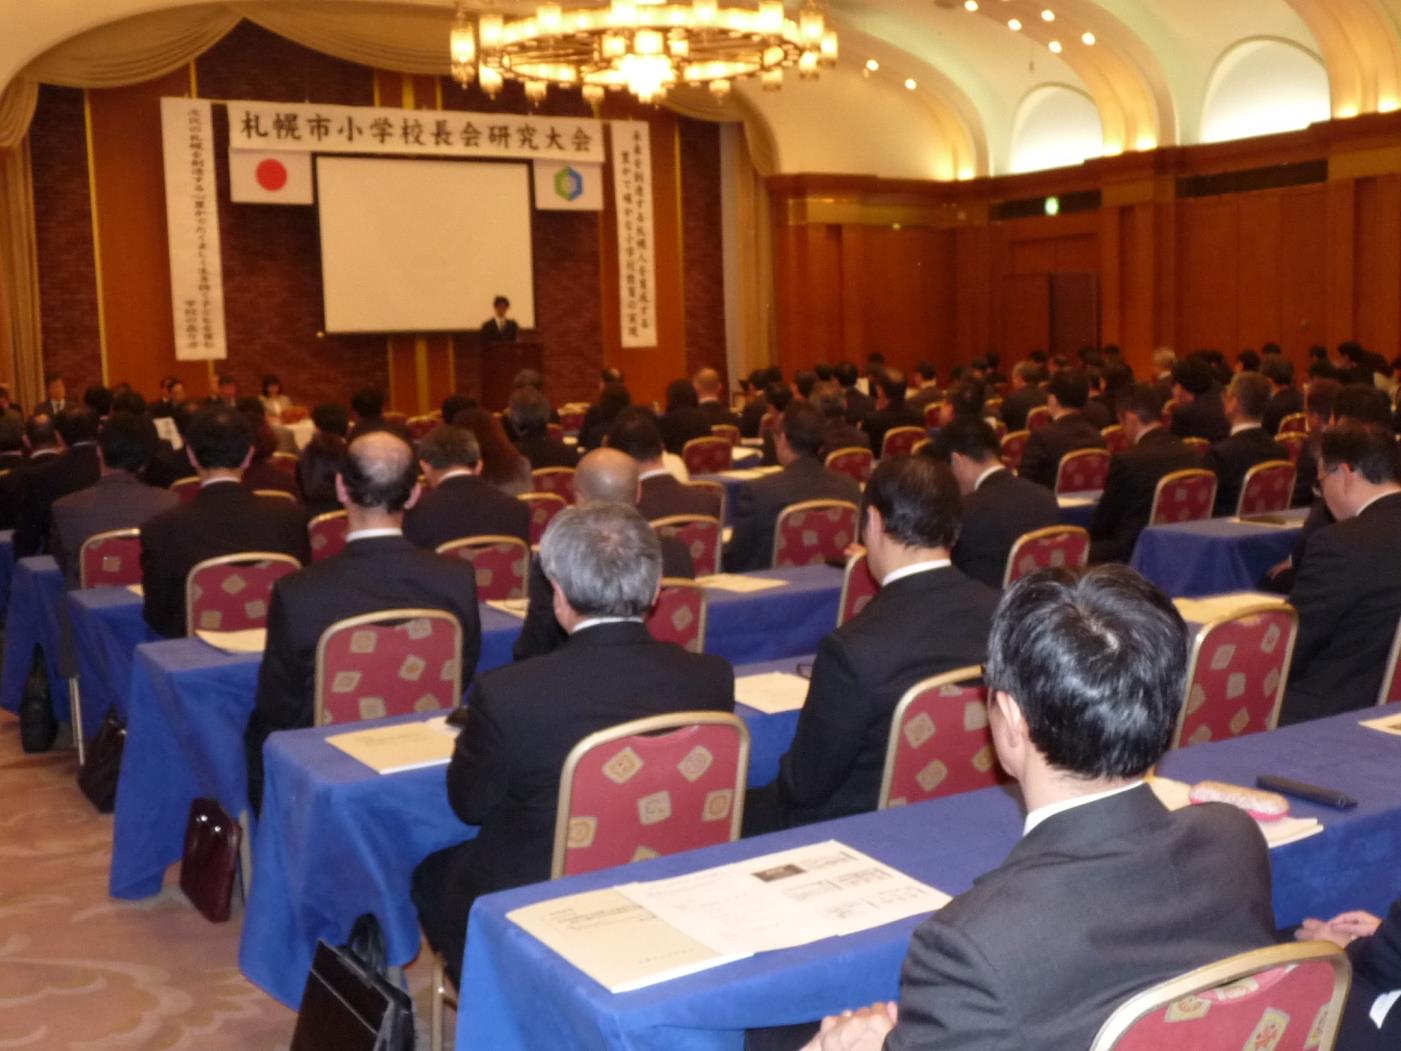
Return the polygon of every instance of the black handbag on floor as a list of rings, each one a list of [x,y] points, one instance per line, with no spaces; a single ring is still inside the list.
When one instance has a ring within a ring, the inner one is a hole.
[[[357,919],[346,946],[334,947],[319,941],[301,1002],[290,1051],[413,1051],[415,1040],[412,999],[385,978],[385,949],[383,933],[373,915],[366,914]]]
[[[48,681],[42,650],[36,646],[33,651],[29,673],[26,679],[18,711],[22,750],[27,753],[40,753],[48,751],[52,747],[58,733],[58,722],[53,713]]]
[[[80,789],[100,813],[110,813],[114,809],[118,778],[126,731],[125,724],[117,715],[114,709],[109,709],[100,727],[86,747],[85,763],[79,769],[77,778]]]

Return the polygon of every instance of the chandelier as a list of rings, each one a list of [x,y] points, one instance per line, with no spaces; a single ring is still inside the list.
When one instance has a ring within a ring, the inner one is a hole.
[[[545,98],[549,84],[580,88],[585,99],[597,104],[608,90],[626,90],[645,103],[655,102],[675,85],[704,85],[718,98],[725,98],[736,79],[757,76],[765,90],[779,90],[786,69],[795,67],[803,79],[817,78],[820,67],[835,65],[838,40],[817,0],[804,0],[795,20],[786,15],[783,0],[761,0],[755,5],[723,5],[717,0],[692,0],[688,3],[659,0],[613,0],[605,5],[567,9],[557,2],[540,4],[534,16],[508,21],[491,7],[474,19],[459,4],[450,37],[452,76],[464,86],[476,78],[487,95],[495,98],[507,77],[522,81],[527,98],[534,104]]]

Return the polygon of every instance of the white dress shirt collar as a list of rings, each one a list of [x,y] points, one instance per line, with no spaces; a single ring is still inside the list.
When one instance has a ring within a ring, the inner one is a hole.
[[[639,617],[598,616],[586,618],[576,625],[571,634],[575,634],[588,628],[604,624],[623,623],[642,623],[643,619]]]
[[[1371,506],[1375,503],[1389,496],[1395,495],[1401,490],[1391,489],[1378,494],[1370,499],[1359,508],[1354,517],[1360,516]]]
[[[1001,464],[994,464],[981,473],[975,482],[973,489],[976,491],[980,489],[985,480],[1000,471],[1004,471],[1008,468]]]
[[[665,467],[659,467],[648,471],[642,472],[639,476],[639,481],[644,481],[650,478],[664,476],[672,473]]]
[[[199,483],[201,489],[220,484],[241,484],[241,480],[237,478],[225,477],[217,477],[203,480]]]
[[[924,561],[912,564],[893,571],[886,575],[881,582],[882,588],[898,580],[920,573],[950,567],[952,563],[949,558]]]
[[[1152,423],[1141,430],[1133,442],[1136,445],[1141,442],[1144,437],[1149,434],[1162,429],[1161,423]]]
[[[450,479],[458,477],[475,477],[474,473],[469,469],[464,467],[460,467],[449,470],[440,476],[437,484],[440,484]]]
[[[1231,436],[1235,436],[1237,434],[1247,430],[1258,429],[1262,429],[1262,424],[1258,422],[1251,422],[1247,421],[1233,425],[1230,432]]]
[[[1123,793],[1144,784],[1141,778],[1126,785],[1096,793],[1077,797],[1041,807],[1027,814],[1024,825],[1024,836],[1028,834],[1037,826],[1052,816]]]
[[[362,529],[349,532],[346,537],[347,542],[353,542],[358,540],[402,536],[402,529],[397,527],[382,527]]]

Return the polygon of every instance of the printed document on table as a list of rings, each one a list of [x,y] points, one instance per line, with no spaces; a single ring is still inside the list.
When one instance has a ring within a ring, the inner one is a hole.
[[[326,742],[381,774],[388,774],[431,766],[447,764],[451,759],[458,734],[457,728],[446,725],[446,715],[428,719],[327,736]]]
[[[1275,594],[1246,591],[1238,591],[1200,598],[1179,598],[1172,600],[1185,621],[1200,624],[1228,616],[1245,607],[1264,604],[1283,605],[1286,601],[1285,597]]]
[[[1371,719],[1361,721],[1359,725],[1384,733],[1401,736],[1401,715],[1393,715],[1386,717]]]
[[[487,600],[485,604],[494,609],[520,619],[524,619],[527,615],[528,605],[528,598],[519,599]]]
[[[738,702],[770,715],[784,712],[801,710],[805,702],[810,681],[797,674],[784,672],[771,672],[739,677],[735,679],[735,697]]]
[[[739,574],[721,573],[698,577],[696,582],[703,587],[732,592],[743,593],[757,592],[787,586],[789,581]]]
[[[139,597],[144,597],[144,592],[143,585],[139,583],[134,583],[126,585],[126,590]]]
[[[836,841],[830,840],[670,879],[619,886],[620,893],[695,940],[718,951],[759,952],[793,947],[872,928],[939,909],[951,899],[948,895]]]
[[[266,646],[267,632],[265,628],[251,628],[237,631],[218,631],[206,629],[199,629],[195,632],[200,639],[215,648],[231,654],[239,654],[264,653]]]

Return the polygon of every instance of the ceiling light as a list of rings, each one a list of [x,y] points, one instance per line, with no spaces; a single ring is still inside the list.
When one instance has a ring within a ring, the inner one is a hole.
[[[1092,32],[1086,31],[1081,38],[1083,43],[1087,46],[1091,46],[1095,45],[1097,39]]]
[[[913,91],[917,88],[917,83],[915,79],[911,78],[907,78],[904,82],[906,89]]]
[[[871,72],[875,72],[879,70],[880,66],[879,62],[873,58],[866,61],[865,68]]]
[[[1060,54],[1063,49],[1062,44],[1057,40],[1053,40],[1049,42],[1048,47],[1051,52],[1055,54]]]
[[[1008,27],[1013,31],[1020,31],[1023,27],[1022,22],[1015,17],[1008,20]]]
[[[965,10],[972,12],[976,12],[979,8],[978,0],[965,0],[964,5]]]
[[[1044,9],[1041,13],[1042,20],[1049,23],[1054,21],[1056,17],[1054,11],[1050,9]]]

